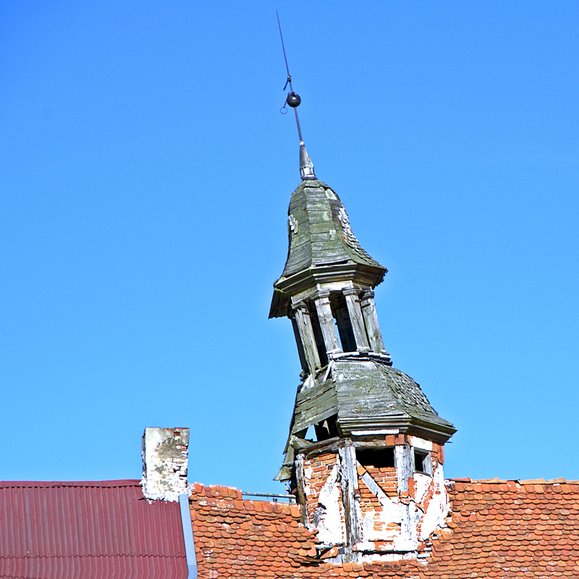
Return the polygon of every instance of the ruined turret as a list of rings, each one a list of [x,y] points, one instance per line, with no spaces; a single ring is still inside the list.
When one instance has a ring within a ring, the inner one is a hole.
[[[275,284],[269,317],[288,317],[292,323],[302,370],[282,465],[276,479],[287,482],[301,507],[304,524],[317,531],[321,548],[333,551],[335,561],[408,558],[427,548],[431,535],[447,514],[448,504],[443,475],[443,446],[456,430],[452,424],[438,415],[416,382],[403,372],[393,367],[391,357],[385,347],[374,301],[374,288],[382,281],[387,270],[366,252],[354,234],[345,208],[337,194],[327,185],[316,178],[310,158],[301,142],[300,160],[306,156],[312,171],[301,171],[302,181],[291,196],[288,219],[289,250],[284,270]]]

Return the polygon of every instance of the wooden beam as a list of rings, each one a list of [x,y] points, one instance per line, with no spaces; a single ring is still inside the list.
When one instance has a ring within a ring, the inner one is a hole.
[[[336,333],[329,297],[330,292],[326,290],[318,292],[318,296],[314,300],[315,305],[326,350],[327,354],[329,359],[333,353],[341,351],[340,345]]]
[[[300,507],[301,513],[301,520],[302,524],[307,525],[308,521],[308,516],[307,501],[305,491],[305,483],[304,458],[302,454],[298,454],[295,460],[296,488],[296,499],[297,503]]]
[[[293,309],[298,330],[307,364],[311,374],[315,374],[316,369],[321,368],[321,364],[317,348],[309,311],[306,304],[303,301],[293,305]]]
[[[362,294],[361,303],[361,309],[370,344],[373,351],[380,353],[387,354],[385,348],[381,331],[379,326],[374,299],[374,292],[371,290],[367,290]]]
[[[351,440],[346,439],[344,445],[338,449],[340,460],[340,480],[344,510],[346,545],[346,549],[345,558],[347,562],[353,560],[353,547],[361,540],[362,532],[361,523],[359,515],[360,509],[357,499],[358,491],[358,480],[357,465],[354,447]]]
[[[357,350],[361,352],[368,352],[370,349],[360,303],[357,290],[353,288],[345,288],[342,292],[345,297],[347,307],[354,336],[356,342]]]

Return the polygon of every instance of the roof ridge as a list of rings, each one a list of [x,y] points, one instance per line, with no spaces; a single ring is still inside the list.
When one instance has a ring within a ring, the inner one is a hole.
[[[88,487],[111,488],[131,486],[141,486],[141,481],[138,479],[120,479],[118,480],[81,481],[0,481],[0,489],[5,488],[47,488],[70,487]]]
[[[484,479],[473,479],[466,477],[457,477],[446,479],[450,482],[466,483],[475,484],[479,483],[488,484],[494,484],[517,483],[522,485],[533,484],[579,484],[579,480],[571,479],[566,479],[562,477],[551,479],[544,479],[540,478],[530,479],[502,479],[498,478]]]
[[[106,558],[108,559],[113,557],[126,558],[139,558],[137,557],[150,558],[177,559],[184,559],[186,554],[168,554],[146,553],[108,553],[96,554],[90,553],[88,554],[61,554],[39,555],[2,555],[2,559],[6,560],[10,559],[15,560],[44,559],[60,559],[83,558]],[[2,579],[4,579],[4,575],[1,575]]]
[[[201,483],[195,483],[190,486],[191,493],[190,497],[193,501],[197,498],[193,495],[218,500],[229,499],[228,508],[242,510],[254,513],[261,513],[265,515],[272,513],[289,515],[294,518],[300,518],[301,514],[300,507],[294,503],[282,502],[274,500],[250,499],[243,496],[243,491],[236,488],[218,485],[204,485]]]
[[[209,497],[218,497],[225,498],[242,499],[242,491],[236,488],[222,485],[206,485],[202,483],[196,482],[190,485],[190,493],[200,494]]]

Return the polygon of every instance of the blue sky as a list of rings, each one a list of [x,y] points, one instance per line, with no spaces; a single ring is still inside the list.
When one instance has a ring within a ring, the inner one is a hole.
[[[302,95],[301,126],[319,177],[340,193],[361,244],[391,271],[376,293],[380,323],[395,365],[418,381],[437,410],[460,429],[447,448],[446,476],[521,478],[579,478],[574,449],[577,439],[579,248],[579,81],[578,3],[572,1],[318,2],[209,4],[190,1],[0,2],[0,389],[0,479],[107,479],[140,477],[140,437],[144,426],[190,426],[190,480],[251,490],[281,492],[272,479],[280,464],[300,368],[288,320],[267,320],[273,282],[281,272],[287,251],[286,213],[290,195],[299,182],[296,132],[290,115],[280,116],[285,75],[275,16],[280,10],[295,89]]]

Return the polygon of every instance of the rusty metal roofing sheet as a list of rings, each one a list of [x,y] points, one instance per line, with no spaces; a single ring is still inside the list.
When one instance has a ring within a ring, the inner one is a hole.
[[[149,502],[143,496],[139,481],[133,480],[90,482],[0,482],[0,577],[35,579],[72,579],[105,578],[109,579],[150,578],[183,579],[187,577],[187,565],[178,503],[158,501]]]

